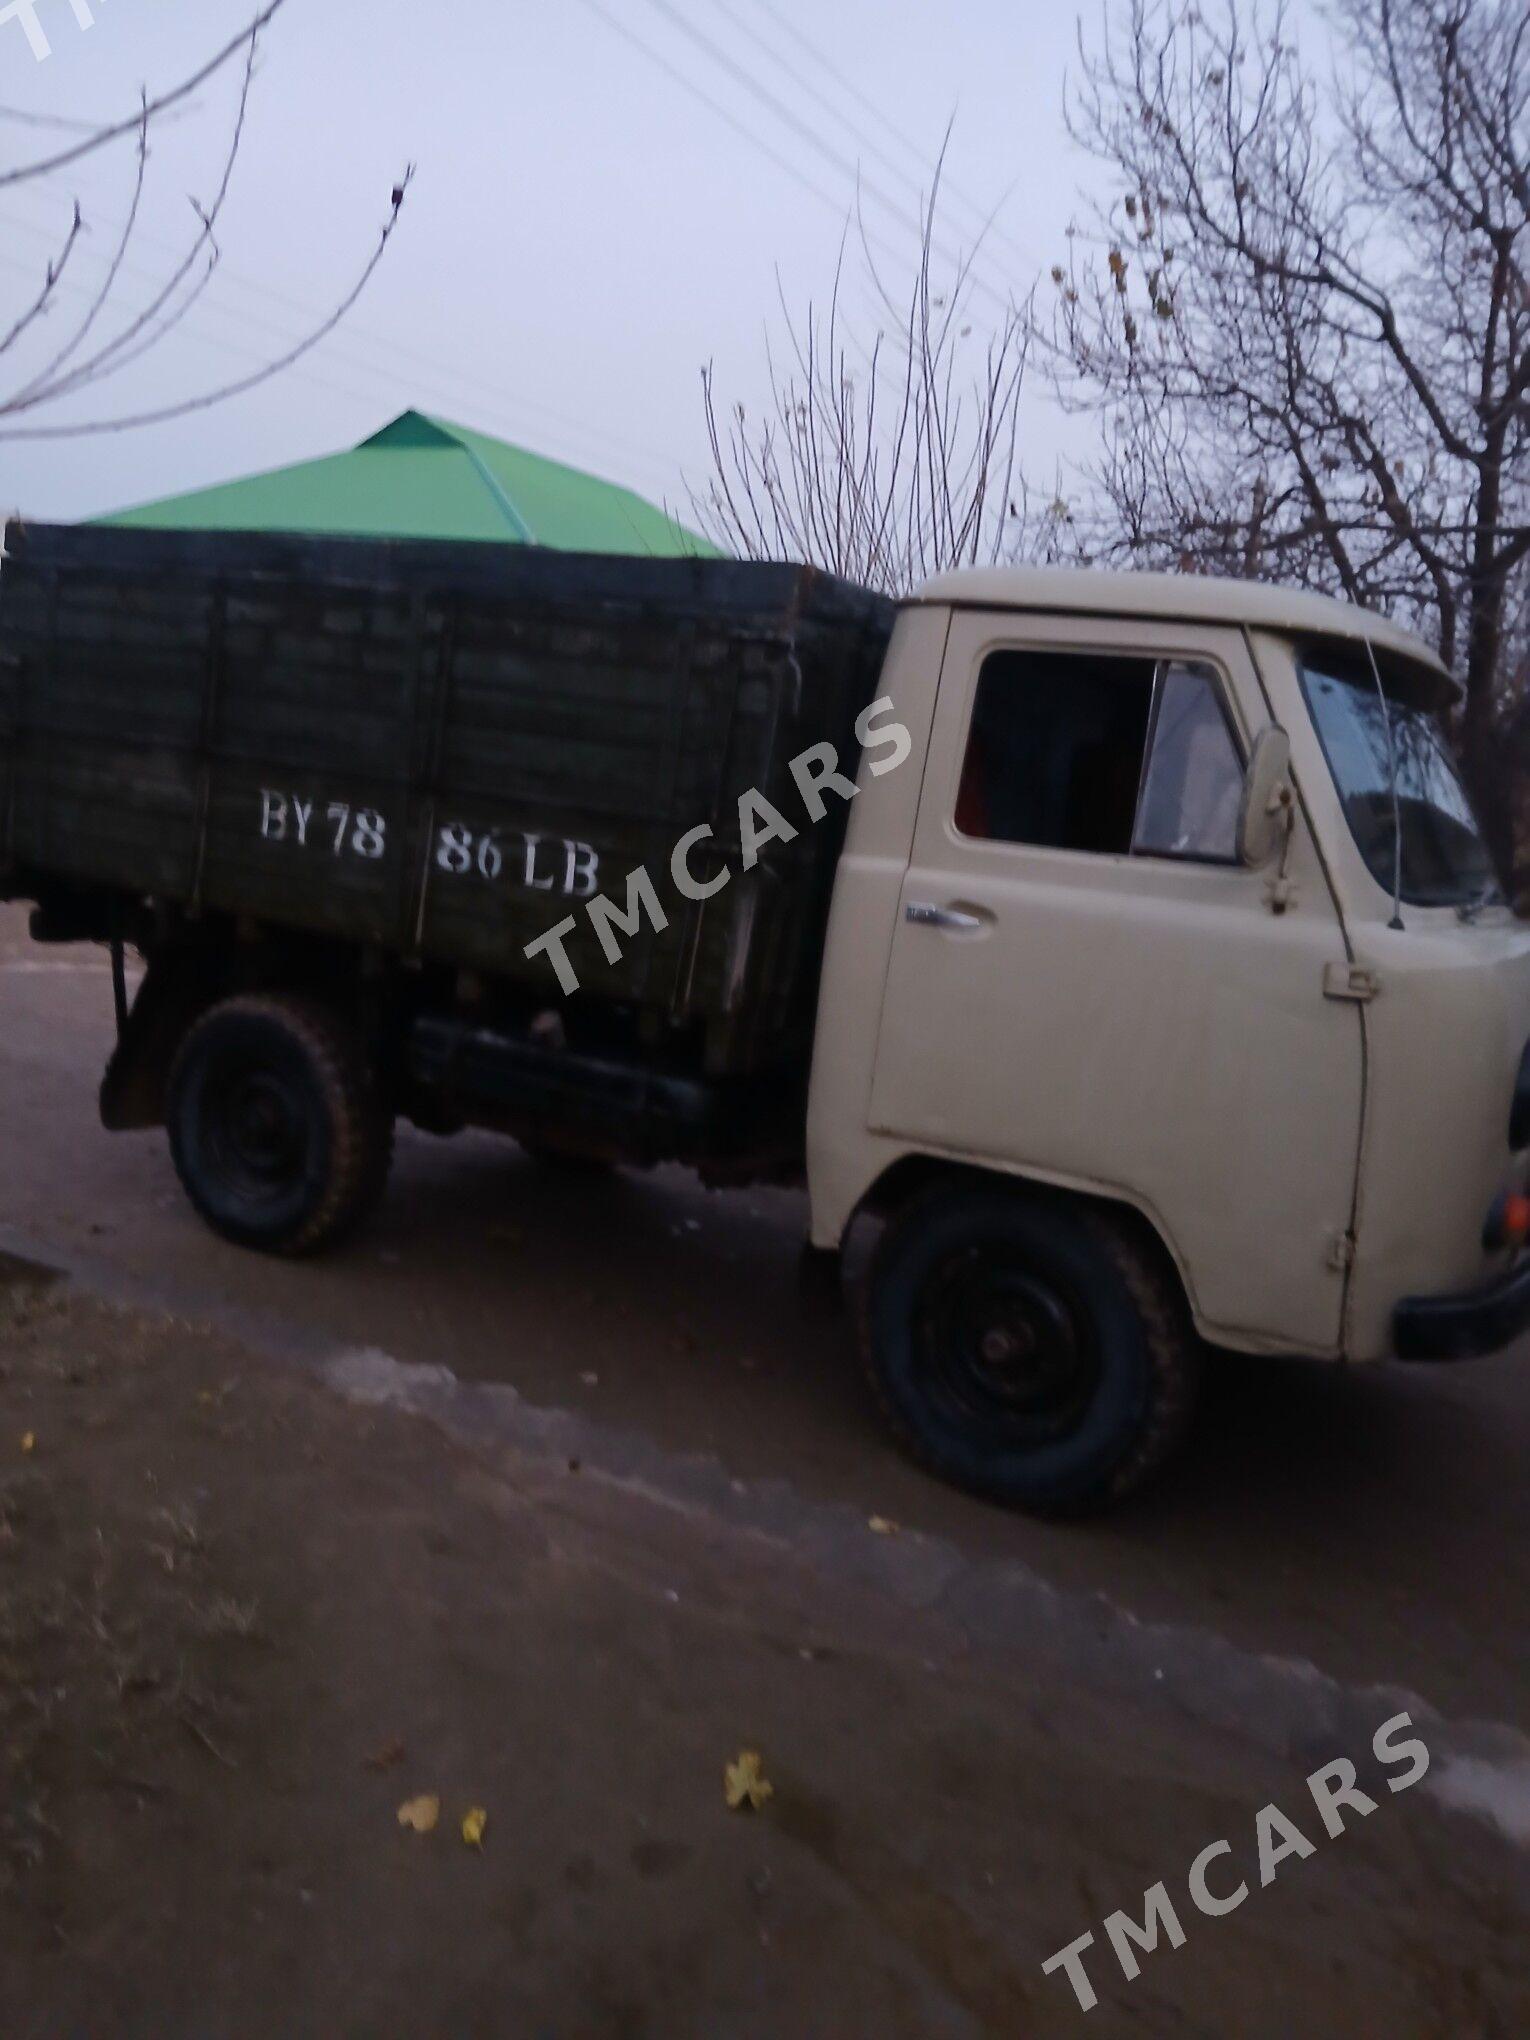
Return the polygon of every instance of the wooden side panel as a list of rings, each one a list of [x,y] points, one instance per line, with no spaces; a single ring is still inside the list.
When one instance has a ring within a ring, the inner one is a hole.
[[[15,791],[1,813],[16,868],[336,936],[525,981],[556,997],[551,967],[524,947],[573,914],[568,950],[587,994],[640,1005],[670,1024],[705,1023],[726,1061],[767,1057],[807,1010],[837,838],[831,823],[769,848],[753,873],[743,873],[736,803],[752,787],[804,821],[786,768],[797,750],[829,736],[853,771],[852,717],[869,695],[889,619],[883,604],[798,570],[695,563],[597,562],[492,549],[34,529],[15,541],[0,586],[0,653],[18,662],[0,716]],[[629,873],[642,866],[655,882],[668,924],[627,941],[615,966],[602,953],[582,909],[597,890],[623,905]],[[669,874],[675,841],[703,823],[715,834],[691,859],[699,877],[728,868],[730,885],[704,906],[680,896]]]
[[[406,826],[417,747],[418,672],[424,633],[420,606],[405,592],[363,587],[275,583],[232,587],[225,598],[209,725],[204,902],[274,922],[378,944],[401,941],[410,855]]]
[[[0,627],[6,651],[19,658],[13,838],[16,862],[84,882],[111,872],[122,888],[186,896],[195,872],[197,822],[195,755],[210,599],[206,588],[132,586],[48,576],[35,583],[7,567]]]

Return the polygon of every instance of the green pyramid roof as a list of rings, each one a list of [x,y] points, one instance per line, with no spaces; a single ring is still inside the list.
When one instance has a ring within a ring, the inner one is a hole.
[[[715,549],[635,493],[512,445],[410,410],[353,450],[127,510],[97,522],[133,528],[303,532],[335,535],[466,540],[543,545],[563,550],[664,557],[715,553]]]

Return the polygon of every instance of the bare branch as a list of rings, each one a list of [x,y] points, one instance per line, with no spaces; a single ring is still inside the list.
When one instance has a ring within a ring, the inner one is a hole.
[[[1303,64],[1285,0],[1106,0],[1101,33],[1083,39],[1068,106],[1071,132],[1106,166],[1115,195],[1091,214],[1053,275],[1056,303],[1030,336],[1067,408],[1094,416],[1102,438],[1071,533],[1079,557],[1298,580],[1379,606],[1432,633],[1445,655],[1463,654],[1468,693],[1466,750],[1481,792],[1528,560],[1518,538],[1530,518],[1530,13],[1492,0],[1329,0],[1337,54],[1327,82]]]
[[[1025,370],[1030,307],[1007,306],[986,339],[977,339],[971,309],[976,248],[955,254],[942,268],[937,230],[944,149],[921,213],[921,247],[915,275],[902,293],[891,288],[857,208],[855,222],[864,278],[885,322],[869,337],[858,333],[845,314],[846,244],[842,242],[827,302],[796,317],[779,291],[790,370],[781,374],[767,335],[770,404],[757,419],[738,403],[723,414],[711,366],[701,378],[713,468],[709,483],[690,492],[694,515],[720,543],[748,557],[799,558],[895,594],[945,566],[994,560],[1016,549],[1021,518],[1012,498],[1017,465],[1019,402]]]
[[[392,240],[414,173],[412,164],[394,189],[389,214],[360,273],[332,311],[275,358],[264,362],[255,372],[166,405],[57,423],[14,423],[114,378],[157,348],[186,321],[210,285],[221,259],[218,231],[242,151],[262,33],[286,0],[269,0],[232,42],[175,89],[152,99],[145,93],[131,121],[106,123],[57,156],[0,174],[0,187],[59,170],[130,132],[135,134],[135,170],[126,214],[101,278],[85,294],[83,309],[49,358],[18,376],[9,392],[0,385],[0,440],[56,440],[129,430],[169,422],[247,393],[300,361],[336,329],[369,283]],[[111,319],[144,202],[153,124],[186,105],[195,89],[242,53],[243,70],[220,175],[210,201],[190,200],[197,229],[142,305],[116,322],[108,337],[96,338]],[[71,227],[34,297],[0,341],[0,362],[8,359],[64,297],[81,295],[64,277],[85,233],[85,220],[76,201]]]
[[[151,101],[135,116],[93,130],[77,143],[51,156],[0,171],[0,189],[29,180],[49,176],[74,164],[136,130],[146,118],[150,122],[187,99],[249,45],[253,45],[267,25],[285,5],[287,0],[269,0],[236,36],[193,75]]]
[[[41,286],[36,297],[21,313],[9,330],[0,337],[0,356],[4,355],[48,311],[83,232],[83,218],[76,202],[64,242],[57,256],[48,263]]]
[[[395,190],[392,209],[371,256],[351,289],[324,321],[287,352],[250,375],[165,407],[121,417],[112,417],[48,427],[8,428],[0,408],[0,441],[42,441],[108,434],[169,422],[208,409],[249,392],[284,372],[314,350],[341,322],[361,296],[380,263],[395,229],[415,170],[412,164]]]

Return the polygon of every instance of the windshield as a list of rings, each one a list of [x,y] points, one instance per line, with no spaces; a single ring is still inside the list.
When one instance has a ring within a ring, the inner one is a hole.
[[[1350,673],[1331,660],[1302,662],[1303,685],[1352,833],[1371,873],[1390,896],[1393,889],[1396,836],[1390,758],[1395,751],[1397,804],[1402,833],[1401,896],[1408,903],[1426,906],[1458,905],[1483,898],[1495,889],[1493,866],[1441,731],[1430,712],[1389,692],[1385,712],[1374,675],[1367,668]]]

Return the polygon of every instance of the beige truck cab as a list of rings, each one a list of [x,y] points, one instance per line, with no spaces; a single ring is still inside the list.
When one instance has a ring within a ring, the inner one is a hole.
[[[1453,1359],[1502,1347],[1530,1320],[1530,1262],[1518,1261],[1530,1120],[1530,934],[1506,909],[1438,724],[1454,685],[1424,642],[1350,605],[1258,586],[1170,576],[995,570],[941,576],[901,609],[882,682],[913,745],[908,769],[862,780],[837,876],[819,999],[806,1148],[814,1245],[836,1248],[859,1210],[889,1212],[863,1301],[864,1352],[879,1396],[904,1439],[946,1477],[1033,1508],[1074,1509],[1126,1492],[1162,1459],[1184,1426],[1204,1348],[1360,1361]]]

